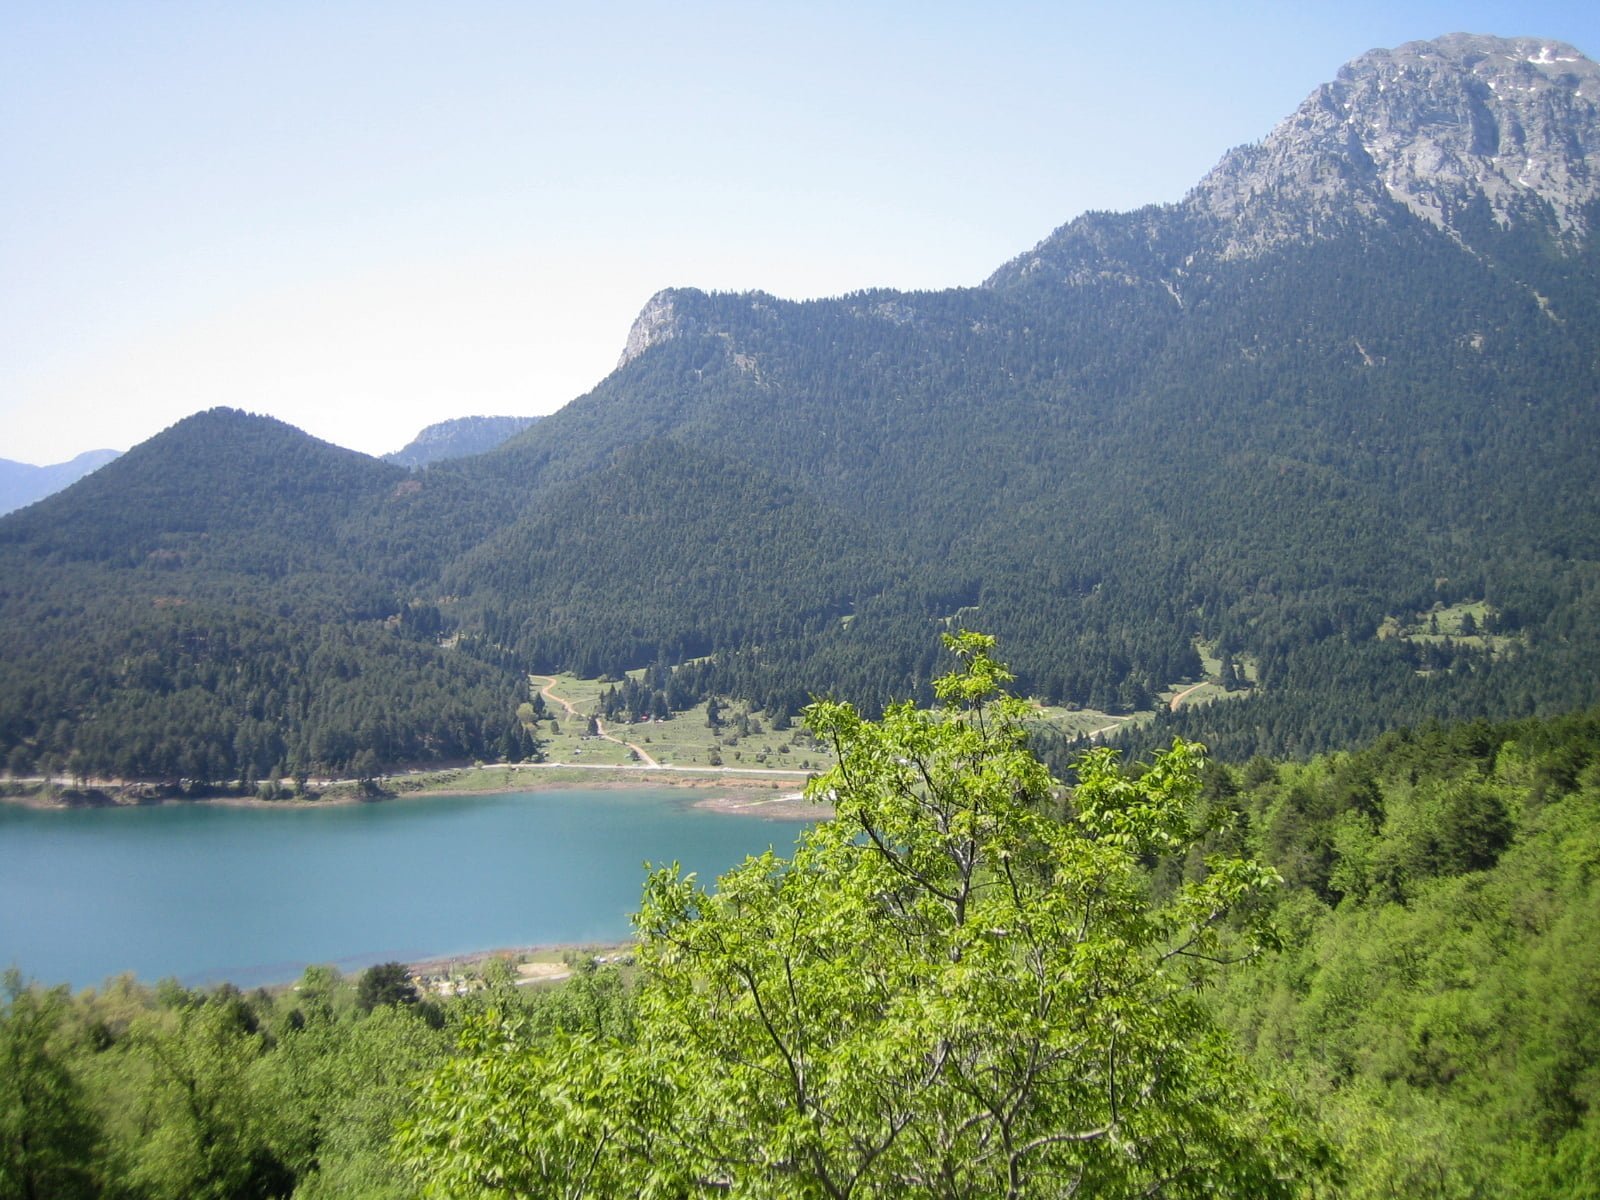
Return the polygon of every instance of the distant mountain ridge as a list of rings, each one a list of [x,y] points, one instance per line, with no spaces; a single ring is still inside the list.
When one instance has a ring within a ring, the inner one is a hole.
[[[536,421],[536,417],[489,416],[467,416],[436,423],[425,428],[409,443],[401,449],[382,456],[385,461],[408,467],[418,467],[434,462],[480,454],[495,448]]]
[[[166,764],[177,713],[207,713],[204,763],[348,770],[364,750],[381,760],[518,750],[513,712],[529,671],[675,669],[676,694],[740,696],[778,716],[826,693],[873,706],[926,692],[942,631],[961,624],[995,633],[1026,691],[1055,703],[1117,714],[1153,710],[1167,686],[1210,673],[1235,688],[1230,702],[1156,713],[1129,740],[1191,735],[1231,757],[1343,747],[1400,723],[1551,712],[1600,701],[1600,258],[1595,65],[1558,43],[1455,35],[1360,57],[1257,145],[1231,152],[1182,203],[1077,217],[976,287],[904,294],[882,288],[813,302],[670,288],[646,303],[616,370],[592,391],[492,448],[410,473],[241,413],[202,414],[151,440],[112,469],[0,524],[0,656],[0,750],[23,766],[51,756],[134,769],[140,754]],[[1423,614],[1471,610],[1475,633],[1431,632]],[[452,718],[415,735],[416,724],[448,695]],[[380,685],[406,695],[405,716],[384,703]]]
[[[116,458],[121,452],[108,449],[85,451],[64,463],[42,466],[0,459],[0,515],[33,503],[64,488]]]
[[[1532,228],[1571,253],[1588,235],[1600,195],[1600,67],[1565,42],[1453,34],[1361,55],[1318,89],[1260,142],[1231,150],[1178,205],[1155,206],[1127,215],[1089,214],[1072,222],[992,276],[989,285],[1004,286],[1039,272],[1076,283],[1114,273],[1176,282],[1216,261],[1250,257],[1290,243],[1309,244],[1353,229],[1421,219],[1467,247],[1483,241],[1486,229]]]
[[[1589,231],[1589,207],[1600,195],[1600,67],[1564,43],[1458,34],[1362,55],[1320,88],[1258,146],[1233,152],[1192,192],[1185,206],[1234,225],[1228,250],[1242,253],[1272,226],[1260,214],[1294,200],[1312,215],[1328,215],[1336,208],[1373,218],[1388,200],[1467,243],[1475,231],[1463,218],[1480,207],[1500,226],[1526,222],[1545,224],[1560,238],[1579,237]]]

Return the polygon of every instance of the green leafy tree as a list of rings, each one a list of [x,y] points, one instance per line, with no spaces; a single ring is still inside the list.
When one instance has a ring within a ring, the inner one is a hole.
[[[1197,795],[1200,748],[1177,743],[1134,779],[1103,749],[1084,758],[1069,821],[1053,819],[1058,787],[1026,745],[1027,704],[1002,692],[1012,676],[991,657],[992,639],[965,633],[948,641],[963,665],[937,683],[938,711],[899,704],[871,723],[848,704],[814,703],[807,723],[838,752],[838,766],[811,786],[813,798],[831,800],[838,816],[806,834],[791,861],[768,852],[723,876],[714,894],[673,868],[651,874],[639,916],[641,979],[631,1040],[565,1032],[536,1039],[491,1015],[466,1028],[461,1053],[426,1088],[401,1145],[430,1194],[852,1196],[1281,1195],[1293,1192],[1319,1153],[1279,1100],[1258,1086],[1208,1020],[1194,993],[1217,964],[1250,956],[1263,932],[1240,915],[1275,879],[1250,860],[1218,857],[1160,907],[1151,907],[1143,864],[1153,856],[1184,853],[1195,837],[1187,818]]]
[[[449,1037],[429,1026],[415,1007],[378,1005],[368,1017],[340,1022],[318,1022],[286,1034],[270,1063],[284,1104],[300,1127],[301,1156],[309,1167],[296,1179],[296,1197],[360,1197],[364,1200],[400,1200],[413,1194],[408,1181],[387,1152],[396,1122],[409,1105],[417,1079],[435,1068],[449,1052]]]
[[[294,1166],[286,1160],[294,1122],[260,1068],[268,1045],[246,1004],[225,989],[207,997],[195,994],[173,1014],[151,1014],[129,1034],[130,1049],[147,1063],[149,1085],[142,1090],[141,1111],[132,1116],[143,1132],[126,1171],[129,1184],[147,1196],[238,1200],[285,1195],[294,1188]]]
[[[0,1200],[87,1196],[98,1194],[93,1169],[101,1138],[100,1126],[63,1056],[61,1041],[70,1003],[63,989],[47,991],[24,985],[17,971],[6,971],[0,993]]]
[[[357,1005],[363,1013],[369,1013],[378,1006],[412,1005],[418,1003],[419,997],[405,964],[391,961],[371,966],[362,973],[357,986]]]

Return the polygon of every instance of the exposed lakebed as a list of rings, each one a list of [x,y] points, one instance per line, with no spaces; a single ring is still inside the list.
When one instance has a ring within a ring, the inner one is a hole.
[[[679,862],[706,880],[770,846],[787,854],[800,826],[694,807],[705,794],[680,788],[575,788],[470,796],[432,796],[363,804],[235,806],[187,802],[111,809],[43,810],[0,804],[0,967],[13,966],[42,983],[87,986],[127,970],[148,981],[170,976],[190,984],[228,980],[243,986],[292,980],[309,963],[331,963],[349,971],[385,959],[405,961],[512,946],[613,941],[627,937],[644,876],[643,862]]]

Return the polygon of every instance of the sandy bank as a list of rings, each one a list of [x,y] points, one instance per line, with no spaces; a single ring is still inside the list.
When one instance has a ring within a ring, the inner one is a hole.
[[[538,763],[413,770],[380,777],[371,787],[354,780],[312,780],[308,795],[268,800],[258,796],[220,792],[192,797],[171,786],[117,781],[92,782],[81,788],[58,785],[49,790],[41,779],[10,781],[0,791],[0,802],[42,809],[121,807],[171,803],[195,803],[231,807],[273,808],[373,803],[408,797],[482,795],[563,789],[616,790],[663,787],[715,793],[696,801],[694,806],[776,820],[818,820],[831,815],[825,807],[807,804],[799,794],[808,773],[796,771],[737,770],[728,768]]]

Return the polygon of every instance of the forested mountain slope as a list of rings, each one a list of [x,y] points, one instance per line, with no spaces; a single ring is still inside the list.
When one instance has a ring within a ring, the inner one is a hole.
[[[448,420],[431,425],[422,430],[404,448],[382,456],[385,461],[408,467],[419,467],[431,463],[483,453],[494,448],[535,421],[537,417],[471,416]]]
[[[870,706],[923,689],[942,629],[956,622],[996,633],[1024,688],[1051,701],[1126,712],[1203,669],[1199,647],[1255,668],[1249,695],[1158,721],[1242,758],[1259,751],[1310,753],[1421,719],[1556,711],[1600,701],[1600,497],[1591,481],[1600,441],[1600,68],[1561,44],[1457,35],[1358,58],[1258,145],[1234,151],[1180,204],[1077,218],[977,287],[915,294],[875,291],[810,302],[671,289],[646,304],[618,369],[595,389],[488,453],[404,472],[215,414],[252,448],[241,457],[221,448],[197,471],[166,463],[175,429],[78,488],[0,525],[9,565],[2,619],[37,630],[16,652],[40,677],[77,658],[64,626],[43,619],[62,587],[95,597],[148,591],[213,600],[380,640],[361,652],[417,654],[509,689],[526,668],[607,671],[684,660],[691,685],[794,711],[812,693],[842,694]],[[24,687],[5,711],[7,752],[70,754],[104,693],[95,682],[46,704]],[[1415,635],[1416,622],[1436,607],[1468,604],[1483,627],[1466,638]],[[514,705],[474,713],[469,741],[490,753]],[[133,626],[95,600],[108,654]]]
[[[192,416],[79,484],[0,523],[0,731],[10,768],[203,782],[374,769],[379,762],[456,758],[502,749],[519,758],[530,748],[511,715],[524,690],[521,675],[467,638],[446,649],[438,609],[413,600],[371,532],[385,509],[412,499],[405,470],[319,442],[278,422],[225,409]]]
[[[1277,861],[1288,883],[1276,902],[1284,950],[1261,971],[1230,975],[1213,1001],[1266,1076],[1292,1082],[1339,1144],[1345,1168],[1343,1195],[1571,1197],[1593,1194],[1600,1157],[1600,960],[1592,933],[1600,911],[1600,718],[1594,710],[1549,721],[1479,722],[1387,735],[1370,748],[1294,765],[1254,760],[1240,771],[1213,768],[1204,791],[1214,813],[1231,813],[1231,823],[1212,848],[1245,846]]]

